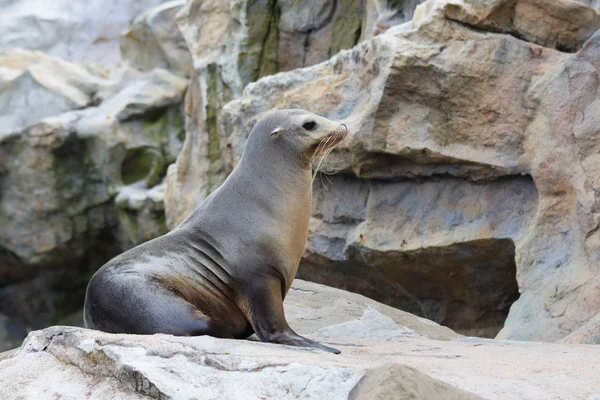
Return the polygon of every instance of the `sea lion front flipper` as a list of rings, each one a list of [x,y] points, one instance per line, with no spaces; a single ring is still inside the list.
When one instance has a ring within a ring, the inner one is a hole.
[[[253,283],[247,294],[246,307],[248,320],[257,335],[262,341],[293,346],[317,348],[323,350],[336,354],[342,353],[341,351],[324,345],[296,334],[290,327],[285,319],[281,289],[281,284],[275,279],[262,281]]]

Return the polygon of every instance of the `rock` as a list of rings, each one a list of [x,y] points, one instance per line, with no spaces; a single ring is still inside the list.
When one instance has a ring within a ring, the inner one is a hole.
[[[455,2],[451,1],[444,5],[444,11],[446,18],[478,28],[494,32],[503,32],[546,47],[551,47],[565,51],[576,51],[597,31],[600,24],[600,16],[595,9],[583,4],[569,1],[563,1],[553,2],[545,0],[509,0],[497,1],[463,0]]]
[[[373,34],[376,35],[383,33],[393,26],[407,22],[411,20],[417,6],[423,2],[423,0],[373,0],[377,13],[377,17],[373,28]]]
[[[326,60],[341,50],[353,47],[362,35],[363,39],[372,37],[374,20],[378,14],[374,3],[370,0],[321,0],[314,2],[300,2],[293,0],[267,0],[253,1],[245,0],[217,1],[193,0],[188,2],[178,17],[179,26],[191,52],[194,68],[186,100],[186,130],[188,137],[176,164],[169,167],[165,205],[167,210],[167,226],[174,227],[204,198],[224,180],[228,174],[220,155],[228,151],[217,132],[217,121],[221,119],[221,110],[226,103],[241,96],[243,88],[249,83],[274,73],[312,65]],[[392,8],[409,19],[417,1],[410,0],[405,7],[396,1]]]
[[[90,0],[85,3],[75,5],[70,0],[53,0],[51,4],[43,0],[21,0],[3,2],[2,7],[3,18],[0,22],[0,49],[19,48],[30,50],[39,50],[49,55],[70,61],[98,64],[107,67],[112,67],[120,63],[119,43],[121,32],[127,29],[132,19],[139,14],[169,0],[140,0],[132,1],[110,0]]]
[[[44,118],[57,115],[70,110],[87,107],[94,103],[96,94],[104,86],[109,85],[108,79],[104,76],[95,73],[86,67],[48,56],[41,52],[18,49],[0,51],[0,84],[3,89],[0,95],[0,136],[20,130]]]
[[[561,340],[561,343],[570,343],[574,344],[578,343],[587,344],[600,344],[600,313],[594,317],[589,320],[585,325],[578,329]]]
[[[365,311],[360,320],[351,321],[330,327],[323,328],[318,331],[318,334],[325,337],[332,338],[343,336],[349,336],[363,338],[374,338],[387,339],[402,336],[412,335],[414,331],[408,328],[398,325],[389,317],[383,315],[373,309],[369,309]]]
[[[418,334],[434,340],[447,340],[456,339],[461,336],[447,328],[429,320],[421,318],[357,294],[343,291],[327,286],[296,279],[293,283],[290,291],[286,297],[285,304],[286,314],[289,324],[301,334],[308,334],[316,332],[321,337],[337,340],[341,337],[353,337],[357,336],[367,339],[378,339],[385,340]]]
[[[144,188],[143,182],[138,182],[122,188],[116,198],[115,202],[118,208],[119,230],[119,241],[124,248],[131,248],[136,245],[165,234],[168,232],[165,221],[164,208],[164,198],[165,184],[164,182],[149,189]]]
[[[141,190],[151,189],[162,181],[168,164],[174,161],[182,146],[183,123],[180,106],[186,87],[185,80],[165,70],[158,69],[145,73],[120,68],[104,75],[91,68],[50,57],[42,53],[22,50],[6,50],[0,57],[0,84],[4,89],[0,95],[1,130],[0,135],[0,221],[0,312],[29,330],[61,322],[81,306],[87,281],[97,268],[123,250],[166,231],[162,207],[136,207],[131,200],[123,207],[116,207],[115,200],[124,185],[136,185]],[[128,225],[119,226],[119,222],[129,223],[143,219],[138,233],[127,236],[118,233],[132,228]],[[153,203],[162,203],[162,189],[155,189],[148,194]],[[10,325],[0,322],[6,330]]]
[[[31,333],[21,348],[0,362],[0,398],[47,398],[58,397],[66,399],[147,398],[189,399],[194,398],[261,399],[344,399],[350,395],[386,396],[386,390],[394,389],[423,394],[436,390],[447,398],[460,392],[460,398],[504,399],[508,398],[527,399],[554,398],[591,399],[597,392],[600,382],[596,360],[600,355],[600,348],[593,346],[564,345],[470,339],[458,339],[447,329],[357,295],[319,285],[296,280],[285,303],[289,323],[301,333],[342,348],[342,354],[335,355],[313,350],[261,343],[251,340],[226,340],[209,337],[192,337],[116,335],[68,327],[54,327]],[[349,336],[327,339],[314,331],[335,329],[337,324],[349,323],[370,308],[377,310],[371,312],[392,318],[399,326],[411,325],[412,334],[385,338],[353,337],[359,331],[347,332]]]
[[[192,67],[190,54],[184,39],[175,21],[175,16],[186,4],[186,0],[177,0],[168,2],[141,14],[136,17],[132,25],[122,36],[120,43],[121,58],[129,65],[143,71],[149,71],[156,68],[163,68],[181,76],[189,76]]]
[[[0,353],[0,361],[1,361],[10,357],[14,355],[18,350],[18,348],[16,348],[14,349]]]
[[[408,400],[412,399],[429,400],[436,400],[440,399],[453,400],[473,400],[482,399],[480,397],[456,388],[441,381],[434,379],[427,375],[415,369],[408,366],[395,364],[390,364],[368,370],[350,393],[348,397],[349,400],[365,400],[369,399],[388,400]]]
[[[304,108],[346,123],[352,134],[332,155],[323,170],[338,176],[316,178],[309,241],[298,277],[353,290],[443,324],[463,334],[524,340],[558,341],[588,323],[600,309],[597,264],[600,254],[598,182],[598,126],[595,96],[600,78],[597,73],[600,35],[589,36],[600,27],[595,9],[583,4],[566,1],[429,1],[418,6],[412,23],[396,26],[380,35],[315,66],[269,76],[247,85],[241,98],[223,106],[209,135],[187,125],[188,143],[168,173],[166,197],[167,225],[174,226],[224,179],[238,161],[248,132],[265,111],[280,108]],[[202,98],[198,94],[190,109],[197,110]]]

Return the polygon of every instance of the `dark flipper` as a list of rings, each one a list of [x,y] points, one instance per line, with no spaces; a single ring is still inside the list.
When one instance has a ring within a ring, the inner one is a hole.
[[[247,311],[247,317],[252,327],[257,335],[262,341],[293,346],[315,348],[327,351],[338,355],[340,351],[296,334],[289,326],[285,318],[283,305],[283,301],[280,282],[273,277],[271,280],[266,280],[259,282],[255,282],[247,289],[246,296],[246,303],[243,308]]]

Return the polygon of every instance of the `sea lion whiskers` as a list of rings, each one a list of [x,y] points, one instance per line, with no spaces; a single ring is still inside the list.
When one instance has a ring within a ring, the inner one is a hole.
[[[329,135],[319,143],[313,157],[313,161],[316,156],[320,156],[315,168],[313,169],[312,182],[314,182],[315,178],[321,167],[323,162],[328,155],[334,150],[334,146],[327,146],[334,141],[334,135]]]

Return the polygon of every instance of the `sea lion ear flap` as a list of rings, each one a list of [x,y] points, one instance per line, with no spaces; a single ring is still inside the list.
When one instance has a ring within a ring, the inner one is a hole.
[[[282,127],[278,127],[276,128],[272,131],[270,135],[271,137],[275,137],[279,135],[281,128]]]

